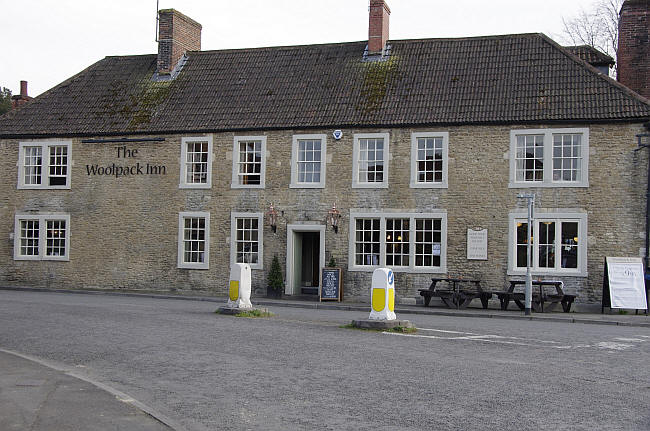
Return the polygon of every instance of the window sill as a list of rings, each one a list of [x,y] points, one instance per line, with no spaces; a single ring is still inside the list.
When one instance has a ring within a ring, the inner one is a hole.
[[[245,185],[235,184],[231,184],[231,189],[264,189],[265,187],[265,185],[264,184],[258,185]]]
[[[587,272],[571,271],[547,271],[541,272],[538,270],[531,270],[531,274],[533,278],[538,277],[588,277]],[[510,269],[506,272],[508,276],[526,276],[526,270],[514,270]]]
[[[388,183],[353,183],[352,186],[353,189],[388,189]]]
[[[445,182],[439,183],[412,183],[414,182],[410,183],[410,188],[419,189],[447,189],[449,185]]]
[[[211,184],[179,184],[179,189],[210,189],[212,188]]]
[[[309,184],[307,183],[303,184],[297,183],[293,183],[289,185],[289,188],[296,189],[322,189],[326,188],[324,183],[319,183]]]
[[[396,273],[426,274],[434,274],[447,273],[446,267],[424,267],[420,268],[404,267],[397,267],[385,266]],[[375,269],[385,267],[383,266],[378,265],[374,266],[349,266],[347,271],[354,272],[373,272]]]
[[[510,182],[508,186],[510,188],[588,188],[590,183],[586,182],[537,182]]]

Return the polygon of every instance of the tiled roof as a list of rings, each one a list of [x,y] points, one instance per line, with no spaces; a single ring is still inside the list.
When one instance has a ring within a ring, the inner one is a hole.
[[[588,45],[582,45],[578,46],[569,46],[563,47],[570,52],[578,57],[582,60],[594,66],[609,66],[615,64],[614,59],[608,55]]]
[[[320,127],[360,127],[508,123],[623,121],[646,120],[650,118],[650,104],[644,99],[577,59],[543,34],[526,34],[474,38],[391,41],[391,56],[386,62],[363,61],[364,42],[217,51],[191,52],[184,68],[175,81],[153,83],[156,55],[107,57],[35,99],[23,107],[0,118],[0,136],[113,135],[117,134],[311,128]]]

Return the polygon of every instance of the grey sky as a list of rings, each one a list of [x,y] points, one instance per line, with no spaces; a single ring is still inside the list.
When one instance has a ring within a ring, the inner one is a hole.
[[[14,95],[18,93],[20,79],[29,81],[29,95],[36,96],[106,56],[115,55],[149,54],[157,52],[155,37],[156,0],[0,0],[3,21],[0,31],[2,53],[0,67],[0,85],[11,89]],[[368,0],[160,0],[160,8],[175,8],[202,24],[202,50],[354,41],[365,40],[367,36],[368,16]],[[562,26],[562,17],[574,16],[582,8],[589,10],[596,0],[453,0],[387,0],[391,10],[390,39],[454,37],[518,33],[542,32],[558,40]]]

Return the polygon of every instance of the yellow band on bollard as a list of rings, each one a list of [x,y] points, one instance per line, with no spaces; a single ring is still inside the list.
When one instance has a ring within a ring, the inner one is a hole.
[[[394,310],[394,305],[395,293],[394,289],[389,289],[388,292],[388,307],[391,312],[395,311]]]
[[[385,309],[385,289],[379,288],[374,288],[372,294],[372,307],[374,311],[379,312]]]
[[[236,301],[239,297],[239,281],[233,280],[230,281],[229,293],[229,297],[231,301]]]

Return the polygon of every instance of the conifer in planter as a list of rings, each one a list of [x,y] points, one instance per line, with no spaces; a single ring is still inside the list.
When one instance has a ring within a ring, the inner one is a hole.
[[[284,286],[282,272],[280,264],[277,255],[275,255],[272,261],[271,267],[268,275],[267,292],[267,297],[281,297]]]

